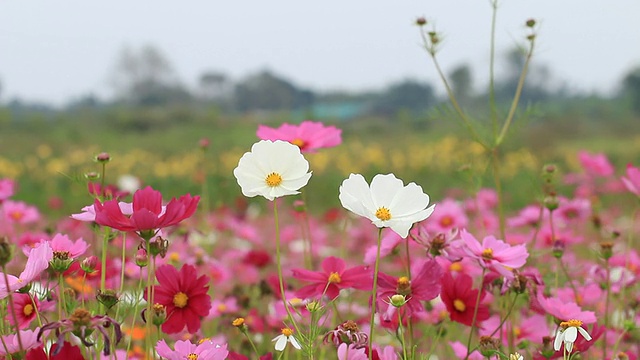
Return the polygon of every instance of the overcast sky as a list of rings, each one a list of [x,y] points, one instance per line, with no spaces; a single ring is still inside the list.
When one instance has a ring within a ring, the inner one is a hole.
[[[439,59],[446,71],[466,61],[474,67],[477,82],[483,82],[487,69],[491,7],[488,0],[340,0],[308,1],[292,0],[256,1],[238,0],[230,1],[196,0],[189,1],[135,0],[88,1],[83,0],[0,0],[0,80],[2,84],[2,101],[14,97],[60,104],[91,92],[103,97],[112,95],[109,80],[120,50],[126,46],[134,48],[149,44],[155,45],[164,52],[185,84],[195,86],[198,77],[204,70],[219,70],[235,79],[266,68],[284,76],[298,85],[320,91],[334,89],[357,90],[382,87],[389,82],[408,78],[432,82],[440,87],[430,60],[421,48],[418,30],[412,23],[419,16],[424,16],[445,36]],[[565,81],[571,88],[605,93],[614,90],[624,73],[640,63],[640,0],[502,0],[500,4],[497,27],[499,52],[524,42],[526,18],[536,18],[539,22],[538,48],[533,64],[549,66],[558,81]]]

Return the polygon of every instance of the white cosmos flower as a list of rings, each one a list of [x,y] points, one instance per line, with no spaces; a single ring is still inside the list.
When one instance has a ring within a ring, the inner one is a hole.
[[[243,195],[248,197],[263,196],[271,201],[278,197],[288,195],[299,194],[298,190],[307,184],[311,176],[309,169],[309,164],[300,151],[299,147],[288,142],[278,140],[276,141],[262,140],[253,145],[250,152],[245,153],[241,158],[238,165],[233,172],[242,190]]]
[[[592,338],[590,335],[585,329],[581,327],[582,322],[578,320],[569,320],[561,323],[556,335],[554,342],[554,350],[559,351],[563,343],[567,352],[572,352],[574,343],[577,339],[578,332],[589,342]]]
[[[282,328],[281,331],[281,335],[276,336],[272,341],[275,341],[275,350],[280,351],[284,350],[289,341],[295,349],[301,350],[301,346],[297,340],[293,335],[293,330],[289,328]]]
[[[388,227],[405,239],[412,225],[429,217],[434,210],[435,205],[429,206],[429,196],[423,192],[422,187],[412,182],[405,186],[402,180],[396,178],[394,174],[376,175],[369,186],[363,176],[359,174],[351,174],[348,179],[344,180],[340,188],[339,198],[344,208],[369,219],[379,228]]]

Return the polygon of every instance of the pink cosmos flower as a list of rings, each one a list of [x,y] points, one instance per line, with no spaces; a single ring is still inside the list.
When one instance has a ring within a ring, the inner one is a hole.
[[[51,247],[54,252],[61,252],[68,253],[69,258],[74,259],[85,253],[89,246],[81,237],[75,241],[70,240],[67,235],[60,234],[56,234],[49,242]]]
[[[583,311],[576,303],[572,302],[563,301],[558,298],[552,297],[546,298],[543,296],[541,291],[539,291],[536,297],[539,304],[544,311],[561,321],[567,321],[573,319],[578,320],[585,324],[591,324],[596,322],[597,320],[594,312],[590,311]]]
[[[339,258],[330,256],[324,259],[321,265],[323,270],[318,272],[302,269],[293,269],[293,278],[313,283],[303,287],[296,292],[297,296],[304,298],[310,298],[325,295],[332,299],[338,296],[341,289],[352,288],[362,290],[370,290],[372,285],[371,271],[366,266],[358,266],[347,269],[345,261]]]
[[[628,191],[636,195],[636,196],[640,196],[640,169],[629,164],[628,163],[626,170],[626,177],[622,177],[621,180]]]
[[[9,199],[10,197],[14,195],[16,186],[15,182],[10,179],[6,178],[4,179],[0,179],[0,203],[1,203],[5,200]]]
[[[40,214],[36,207],[28,205],[26,203],[19,201],[6,200],[2,204],[2,213],[5,220],[10,223],[27,224],[37,222],[40,218]]]
[[[0,300],[6,297],[10,291],[15,291],[25,286],[35,279],[45,270],[49,267],[49,262],[53,256],[53,252],[48,242],[43,242],[34,248],[30,253],[26,263],[24,271],[17,277],[11,275],[7,275],[8,279],[8,287],[6,281],[0,281]]]
[[[94,204],[96,215],[95,221],[101,225],[108,226],[117,230],[124,231],[133,231],[145,236],[151,235],[159,229],[175,225],[188,218],[193,215],[196,210],[200,197],[198,196],[193,197],[189,194],[182,196],[178,199],[173,198],[164,208],[162,205],[162,196],[160,192],[149,187],[139,190],[134,194],[132,203],[133,211],[130,217],[125,216],[122,211],[117,200],[111,200],[107,201],[103,204],[96,200]]]
[[[442,269],[435,260],[431,260],[422,259],[414,262],[411,267],[411,279],[405,276],[397,278],[391,276],[383,273],[379,273],[378,278],[378,309],[387,309],[382,315],[382,319],[386,321],[390,320],[398,308],[389,304],[389,299],[393,296],[397,294],[405,296],[406,303],[402,307],[403,311],[407,316],[424,311],[424,307],[421,301],[428,301],[437,297],[440,293],[440,284],[443,273]]]
[[[448,342],[452,349],[455,355],[459,359],[463,359],[468,358],[470,360],[482,360],[486,359],[479,351],[475,350],[470,353],[468,357],[467,356],[467,347],[459,341],[454,342]]]
[[[454,229],[466,228],[468,224],[468,219],[461,205],[453,199],[445,199],[438,203],[438,207],[431,216],[431,217],[423,222],[428,232],[441,233],[446,233]]]
[[[489,336],[493,333],[493,337],[501,338],[506,347],[508,344],[509,334],[509,330],[512,332],[514,340],[518,343],[525,340],[538,344],[542,343],[543,337],[551,335],[545,316],[537,314],[531,316],[522,316],[521,320],[516,325],[508,321],[501,325],[501,320],[499,315],[492,316],[481,324],[479,331],[480,336]],[[494,332],[497,328],[502,328],[502,331]]]
[[[6,355],[18,353],[20,350],[20,344],[18,341],[18,336],[15,334],[11,334],[7,335],[2,335],[2,344],[6,344],[6,347],[0,344],[0,357],[4,358]],[[40,329],[36,328],[35,330],[20,330],[20,338],[22,345],[22,350],[30,350],[42,344],[38,339],[38,333]]]
[[[598,154],[591,154],[585,151],[580,151],[578,154],[578,158],[580,163],[587,174],[593,176],[598,176],[605,177],[613,175],[614,169],[605,154],[600,153]]]
[[[19,329],[24,329],[28,328],[30,324],[36,317],[37,311],[41,311],[37,297],[32,298],[29,294],[23,294],[19,293],[13,295],[13,309],[8,309],[9,313],[5,316],[11,325],[15,325],[14,318],[10,312],[13,311],[16,315],[17,324]]]
[[[460,234],[461,238],[465,245],[462,249],[466,252],[468,256],[477,260],[482,267],[493,270],[506,277],[513,277],[512,269],[517,269],[521,267],[525,264],[529,254],[525,246],[521,245],[516,245],[512,246],[501,240],[497,240],[494,236],[486,236],[481,243],[465,230],[462,230]]]
[[[185,341],[179,340],[175,342],[174,349],[171,349],[164,340],[159,340],[156,346],[157,353],[163,358],[170,360],[196,359],[211,360],[226,360],[229,353],[226,344],[220,345],[215,344],[211,341],[204,341],[198,344],[194,344],[189,341]]]
[[[157,268],[156,274],[159,284],[154,287],[154,302],[165,306],[167,313],[167,319],[162,325],[162,331],[169,334],[180,332],[186,326],[189,333],[195,333],[201,328],[201,318],[209,314],[211,303],[210,297],[207,293],[209,280],[207,276],[203,275],[199,277],[195,267],[191,265],[183,265],[179,271],[171,265],[164,265]],[[148,296],[145,291],[144,296],[146,300]]]
[[[70,217],[76,220],[87,222],[95,222],[96,214],[95,207],[92,203],[91,205],[86,206],[81,209],[81,213],[72,214]],[[119,202],[118,204],[122,213],[126,216],[130,216],[133,212],[133,208],[131,203]]]
[[[338,145],[342,142],[341,135],[341,130],[333,126],[325,126],[323,123],[306,120],[299,125],[283,124],[278,128],[271,128],[260,124],[257,131],[257,136],[262,140],[269,140],[273,141],[280,140],[286,141],[298,146],[302,152],[313,152],[318,149],[333,147]]]

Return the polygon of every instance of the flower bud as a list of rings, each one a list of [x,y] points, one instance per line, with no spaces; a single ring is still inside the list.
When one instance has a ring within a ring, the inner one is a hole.
[[[159,236],[158,236],[149,242],[149,248],[147,249],[149,253],[150,254],[155,257],[155,256],[159,255],[163,258],[166,256],[169,244],[168,240],[166,240]]]
[[[101,303],[107,310],[113,308],[119,300],[119,298],[115,290],[107,289],[103,292],[99,290],[98,289],[98,293],[96,297],[97,301]]]
[[[310,302],[306,304],[306,309],[311,313],[318,311],[322,308],[321,304],[317,301],[310,301]]]
[[[146,250],[142,249],[138,249],[138,250],[135,257],[135,262],[137,266],[142,267],[146,267],[148,264],[148,256]]]
[[[556,258],[562,258],[565,249],[565,245],[563,241],[559,240],[555,240],[553,244],[552,253],[552,255]]]
[[[0,238],[0,266],[3,267],[12,259],[12,248],[8,238],[9,237],[3,236],[1,237]]]
[[[203,149],[203,150],[208,148],[210,145],[210,140],[207,138],[203,138],[199,140],[199,147]]]
[[[602,242],[601,241],[600,246],[601,255],[603,259],[607,260],[611,258],[613,254],[612,247],[613,249],[613,243],[609,242]]]
[[[536,24],[536,23],[535,19],[528,19],[525,24],[526,24],[527,27],[531,28],[535,26]]]
[[[70,253],[67,251],[53,251],[53,257],[50,261],[50,266],[53,271],[57,273],[62,273],[68,270],[74,260],[70,257]]]
[[[494,338],[487,336],[480,336],[480,342],[478,350],[484,357],[490,358],[496,354],[499,350],[500,344],[500,339]]]
[[[166,320],[167,315],[166,308],[163,304],[155,303],[152,308],[152,323],[156,326],[161,326]]]
[[[391,296],[389,300],[391,305],[397,308],[401,307],[406,304],[407,301],[405,296],[400,294],[396,294],[392,296]]]
[[[80,264],[81,269],[88,274],[90,274],[96,271],[98,263],[98,258],[95,256],[92,256],[85,258]]]
[[[85,178],[91,181],[92,181],[96,180],[100,178],[100,174],[96,172],[88,172],[84,174]]]
[[[418,17],[416,20],[416,25],[421,26],[423,26],[427,24],[427,20],[423,17]]]
[[[99,153],[101,154],[96,155],[95,160],[96,162],[103,163],[109,162],[111,160],[110,155],[110,154],[106,152]]]
[[[559,201],[557,197],[553,194],[546,197],[545,196],[544,202],[544,206],[551,212],[557,209],[559,205]]]

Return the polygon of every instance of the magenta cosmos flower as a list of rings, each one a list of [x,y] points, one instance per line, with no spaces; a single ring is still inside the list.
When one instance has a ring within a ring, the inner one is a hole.
[[[386,303],[386,311],[381,317],[386,321],[391,320],[397,308],[389,304],[391,296],[400,295],[404,296],[406,302],[403,306],[404,314],[409,315],[425,311],[421,301],[428,301],[437,297],[440,293],[441,288],[440,283],[443,275],[443,271],[439,264],[434,260],[419,260],[414,262],[411,268],[411,279],[405,276],[397,278],[383,273],[379,273],[378,278],[378,303],[380,309],[384,309]]]
[[[626,170],[626,177],[622,177],[621,179],[626,189],[637,196],[640,196],[640,169],[635,167],[628,163]]]
[[[298,290],[296,295],[303,298],[319,297],[326,294],[331,300],[338,296],[341,289],[352,288],[362,290],[370,290],[372,285],[372,279],[371,272],[364,266],[351,267],[347,269],[345,261],[339,258],[333,257],[327,257],[321,264],[323,270],[318,272],[302,269],[293,269],[293,276],[297,279],[313,283]]]
[[[123,214],[122,208],[116,199],[107,201],[103,204],[97,200],[94,202],[95,212],[96,213],[95,220],[98,224],[110,227],[117,230],[138,232],[143,237],[149,236],[149,238],[159,229],[175,225],[192,216],[196,209],[200,198],[199,196],[184,195],[177,199],[173,198],[166,206],[162,206],[162,196],[160,192],[149,187],[136,191],[133,197],[132,213],[129,217]]]
[[[312,152],[318,149],[332,147],[339,145],[342,141],[341,136],[341,130],[333,126],[325,126],[323,123],[306,120],[299,125],[283,124],[279,127],[274,129],[263,125],[258,126],[257,135],[261,140],[270,140],[272,141],[281,140],[289,142],[299,147],[302,152]]]
[[[487,269],[491,269],[506,277],[512,278],[513,274],[512,269],[517,269],[521,267],[525,264],[529,254],[525,246],[519,245],[512,246],[501,240],[497,240],[494,236],[486,236],[481,243],[466,230],[462,230],[460,235],[464,245],[462,249],[469,257],[478,260],[481,266]]]
[[[167,318],[162,327],[162,331],[168,334],[181,332],[186,325],[188,333],[195,333],[201,328],[201,318],[208,315],[211,307],[211,297],[207,294],[209,279],[205,274],[199,277],[195,267],[191,265],[183,265],[179,272],[172,265],[163,265],[157,269],[156,274],[159,284],[154,287],[154,303],[158,303],[166,306]],[[148,296],[145,292],[145,300]]]
[[[200,360],[222,360],[226,359],[229,353],[226,344],[222,345],[218,345],[209,340],[203,341],[197,344],[194,344],[189,341],[185,341],[179,340],[175,342],[174,349],[171,349],[164,340],[159,340],[156,346],[157,353],[163,358],[170,360],[197,359]]]

